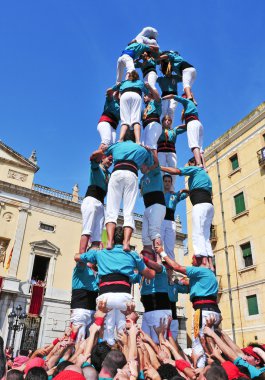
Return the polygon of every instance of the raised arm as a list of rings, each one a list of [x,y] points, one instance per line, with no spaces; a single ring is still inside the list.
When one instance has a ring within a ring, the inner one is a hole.
[[[161,166],[161,170],[164,172],[174,175],[180,175],[181,173],[180,169],[176,168],[167,167]]]
[[[143,260],[147,266],[148,268],[152,269],[157,273],[161,273],[163,269],[162,265],[152,260],[145,257],[144,256]]]
[[[145,85],[150,92],[153,97],[157,102],[161,100],[159,99],[161,99],[159,94],[157,90],[151,86],[148,82],[145,82]]]
[[[100,162],[104,154],[103,150],[101,149],[97,149],[99,150],[94,151],[90,157],[90,161],[93,161]]]
[[[164,259],[168,265],[170,265],[173,269],[174,270],[183,274],[186,274],[186,267],[182,266],[173,260],[169,258],[169,257],[164,251],[162,246],[161,245],[157,245],[155,248],[155,251],[160,255],[161,259]]]
[[[224,354],[232,361],[234,362],[234,361],[238,356],[238,354],[233,351],[212,329],[207,326],[206,326],[203,331],[205,335],[207,335],[213,338],[213,339],[223,353]]]

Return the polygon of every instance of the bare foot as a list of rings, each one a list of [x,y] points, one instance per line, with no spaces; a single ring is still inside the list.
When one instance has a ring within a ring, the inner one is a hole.
[[[106,248],[107,250],[111,250],[113,247],[113,243],[108,241],[107,244]]]
[[[130,246],[130,244],[128,243],[123,243],[123,250],[126,252],[130,252],[131,251]]]

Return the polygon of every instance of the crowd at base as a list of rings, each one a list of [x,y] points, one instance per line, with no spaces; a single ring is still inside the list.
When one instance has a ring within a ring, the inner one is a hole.
[[[62,337],[56,339],[49,345],[39,348],[34,353],[21,352],[14,359],[8,350],[5,351],[3,341],[0,336],[0,380],[45,380],[49,379],[90,380],[98,379],[131,380],[139,379],[158,380],[162,379],[173,380],[189,379],[210,380],[227,380],[264,379],[265,373],[265,345],[253,344],[241,349],[221,329],[216,327],[216,317],[215,313],[209,313],[202,326],[203,330],[198,329],[197,334],[203,351],[198,350],[198,346],[193,350],[182,350],[174,337],[171,329],[172,323],[172,318],[165,319],[161,318],[159,325],[153,328],[156,335],[156,341],[141,329],[137,323],[138,316],[134,309],[133,303],[129,303],[124,313],[126,320],[124,328],[118,335],[114,345],[110,346],[104,339],[104,325],[106,321],[106,316],[109,311],[106,306],[106,300],[101,300],[99,304],[92,323],[89,328],[88,339],[75,341],[79,329],[74,327],[67,330]],[[198,364],[204,356],[206,361],[204,368]]]

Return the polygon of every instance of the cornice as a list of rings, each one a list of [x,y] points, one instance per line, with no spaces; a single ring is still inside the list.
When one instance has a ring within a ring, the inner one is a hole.
[[[0,147],[6,152],[7,152],[17,159],[23,162],[24,162],[24,167],[30,168],[35,172],[39,171],[39,167],[28,159],[23,156],[14,150],[10,147],[5,144],[1,141],[0,142]],[[14,165],[14,162],[17,163],[17,162],[10,160],[6,159],[8,161]],[[4,158],[1,157],[1,159],[5,159]]]
[[[257,107],[249,114],[217,139],[212,142],[209,146],[205,148],[205,160],[207,161],[213,157],[217,153],[221,151],[228,146],[233,142],[239,137],[255,126],[256,124],[265,119],[265,101]]]

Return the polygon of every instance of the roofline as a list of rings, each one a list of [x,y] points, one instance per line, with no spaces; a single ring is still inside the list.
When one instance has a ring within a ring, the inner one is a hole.
[[[39,166],[33,163],[28,159],[13,149],[9,146],[2,142],[4,141],[0,140],[0,146],[7,150],[18,158],[24,161],[26,164],[31,166],[34,170],[36,173],[39,169]]]
[[[259,122],[265,118],[265,102],[263,102],[258,106],[246,116],[215,140],[208,146],[204,150],[205,160],[209,160],[211,158],[217,153],[221,151],[233,141],[244,133],[250,129]]]

